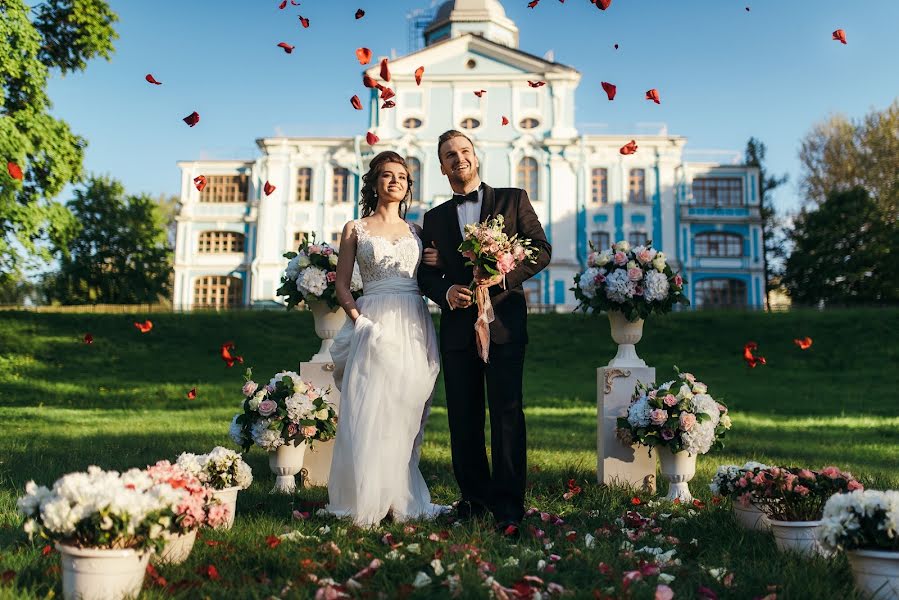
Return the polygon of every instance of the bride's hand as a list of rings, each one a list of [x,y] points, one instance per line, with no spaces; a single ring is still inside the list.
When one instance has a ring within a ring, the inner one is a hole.
[[[443,263],[439,253],[436,248],[436,244],[432,240],[431,247],[424,249],[422,260],[422,263],[430,267],[443,268]]]

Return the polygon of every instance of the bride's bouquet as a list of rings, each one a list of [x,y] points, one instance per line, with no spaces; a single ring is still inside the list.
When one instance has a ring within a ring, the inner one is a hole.
[[[298,446],[306,441],[311,449],[314,441],[328,441],[336,436],[337,416],[333,406],[328,401],[329,389],[316,388],[293,371],[286,371],[276,374],[267,385],[261,386],[251,380],[252,372],[249,368],[245,375],[246,382],[242,389],[245,398],[242,404],[243,412],[234,416],[229,433],[232,440],[247,451],[253,444],[270,453],[286,443]]]
[[[690,304],[684,293],[685,280],[671,269],[664,254],[652,248],[649,241],[646,246],[631,247],[628,241],[620,241],[609,248],[597,252],[592,246],[588,257],[586,270],[574,276],[574,286],[571,290],[579,302],[578,309],[589,313],[603,311],[620,311],[631,322],[646,318],[652,313],[663,314],[671,311],[674,304]]]
[[[314,244],[316,234],[312,233],[311,237],[303,239],[297,252],[288,252],[282,255],[290,261],[281,280],[282,286],[275,292],[286,300],[288,311],[302,301],[319,300],[327,303],[330,309],[338,308],[335,284],[338,259],[338,252],[326,243]],[[361,294],[363,280],[355,267],[350,287],[355,299]]]

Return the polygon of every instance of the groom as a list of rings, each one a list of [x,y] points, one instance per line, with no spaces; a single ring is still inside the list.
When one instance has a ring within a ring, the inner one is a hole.
[[[426,247],[436,247],[442,260],[442,267],[420,265],[418,278],[421,290],[442,308],[440,338],[454,474],[463,495],[456,509],[459,517],[478,517],[491,510],[502,535],[516,536],[523,514],[527,463],[522,384],[526,341],[526,304],[522,284],[550,263],[551,247],[526,192],[516,188],[493,188],[481,182],[478,171],[479,165],[471,140],[461,132],[450,129],[438,139],[438,152],[441,168],[455,194],[452,199],[428,211],[424,216],[422,241]],[[535,263],[526,262],[507,274],[504,288],[501,277],[473,271],[459,251],[465,225],[481,222],[500,214],[504,215],[506,234],[531,239],[537,254]],[[478,354],[475,336],[476,307],[469,285],[473,279],[488,288],[495,315],[490,327],[489,362],[485,364]],[[490,409],[492,474],[488,465],[485,444],[485,382],[487,403]]]

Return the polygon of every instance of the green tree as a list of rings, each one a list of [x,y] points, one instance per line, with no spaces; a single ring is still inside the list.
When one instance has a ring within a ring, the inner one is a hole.
[[[786,182],[787,175],[779,176],[769,176],[764,165],[767,150],[766,145],[753,137],[748,140],[745,152],[745,164],[758,168],[760,185],[759,195],[760,199],[760,214],[762,221],[763,259],[766,287],[766,305],[770,304],[770,291],[779,285],[783,269],[783,261],[785,257],[784,242],[784,233],[777,215],[770,192]]]
[[[793,301],[803,304],[814,304],[821,301],[838,304],[899,303],[899,267],[897,263],[899,248],[899,224],[883,219],[881,207],[863,188],[857,187],[847,191],[834,191],[819,207],[803,209],[796,219],[790,236],[794,249],[786,261],[783,282]]]
[[[147,195],[126,195],[122,184],[108,177],[88,177],[83,189],[76,189],[74,198],[66,204],[79,223],[75,235],[68,246],[56,247],[60,262],[60,270],[50,278],[47,292],[51,299],[65,304],[96,303],[126,304],[158,301],[171,293],[170,279],[172,254],[171,246],[167,243],[166,216],[159,204]]]
[[[51,116],[46,87],[51,69],[57,69],[63,74],[84,69],[88,60],[99,55],[108,59],[113,49],[112,41],[117,37],[112,25],[117,19],[105,0],[46,0],[30,9],[23,0],[0,0],[0,160],[0,280],[13,276],[27,254],[32,253],[39,258],[50,259],[50,247],[64,245],[74,232],[75,222],[66,207],[52,199],[68,184],[80,181],[86,140],[71,131],[67,123]],[[23,172],[22,180],[15,179],[6,173],[7,162],[16,163]],[[37,242],[50,241],[49,246]]]

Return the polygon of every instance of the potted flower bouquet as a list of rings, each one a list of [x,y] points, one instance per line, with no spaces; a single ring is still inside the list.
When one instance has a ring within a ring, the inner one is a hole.
[[[339,306],[336,296],[336,268],[338,261],[338,252],[326,243],[316,244],[314,232],[310,237],[303,239],[297,252],[287,252],[283,256],[289,260],[286,270],[281,279],[282,284],[276,293],[285,299],[288,311],[302,301],[313,312],[316,334],[324,341],[318,353],[312,358],[312,362],[330,362],[329,349],[333,342],[333,338],[347,320],[345,314]],[[362,281],[357,268],[355,267],[351,283],[351,290],[355,298],[361,294]]]
[[[212,526],[230,529],[233,525],[235,515],[238,492],[249,487],[253,480],[251,468],[243,460],[241,455],[229,449],[219,446],[207,454],[182,453],[178,458],[176,464],[190,474],[194,476],[205,486],[213,490],[213,495],[221,504],[224,512],[222,521],[215,519],[215,524],[209,523]]]
[[[846,494],[837,494],[830,497],[824,507],[822,520],[818,530],[819,540],[825,548],[831,551],[846,550],[857,588],[866,596],[878,600],[899,600],[899,524],[899,491],[856,490]]]
[[[746,463],[742,467],[735,465],[722,465],[718,467],[709,487],[713,493],[717,496],[731,500],[732,507],[736,521],[746,529],[755,530],[765,530],[769,528],[763,512],[751,502],[745,506],[737,500],[744,491],[739,485],[745,473],[750,472],[757,468],[766,469],[770,467],[761,463],[751,461]]]
[[[743,490],[738,499],[746,506],[751,502],[757,505],[766,515],[779,549],[807,555],[826,552],[816,539],[816,531],[821,522],[824,504],[834,495],[864,488],[850,473],[841,471],[836,467],[830,466],[818,471],[802,468],[784,467],[756,468],[745,473],[736,484]]]
[[[148,561],[152,552],[162,547],[171,521],[171,507],[185,495],[167,483],[158,483],[145,471],[134,469],[121,473],[90,466],[87,471],[67,474],[56,481],[51,489],[29,482],[17,503],[18,512],[25,517],[24,529],[30,535],[54,541],[61,555],[63,596],[67,599],[104,599],[136,597],[141,589]]]
[[[659,386],[638,382],[626,415],[617,419],[616,435],[622,443],[628,446],[635,444],[646,446],[651,450],[658,447],[662,474],[670,481],[667,500],[693,501],[688,485],[694,474],[697,455],[706,453],[716,445],[720,445],[731,423],[727,407],[710,396],[706,385],[696,379],[692,373],[678,373],[678,379],[667,382]]]
[[[617,355],[608,365],[625,367],[645,366],[644,362],[637,357],[634,346],[641,339],[644,320],[651,314],[664,314],[671,311],[675,304],[690,304],[684,292],[685,280],[669,266],[665,254],[652,248],[650,241],[646,245],[632,247],[628,241],[619,241],[609,248],[598,251],[592,247],[587,259],[587,268],[574,276],[574,286],[572,290],[579,304],[576,308],[588,313],[608,312],[610,321],[612,337],[619,346]]]
[[[254,444],[269,453],[269,466],[277,476],[273,493],[292,493],[297,486],[294,477],[302,468],[306,446],[312,448],[315,441],[328,441],[336,435],[337,416],[334,407],[328,401],[329,389],[318,388],[300,378],[295,372],[286,371],[276,374],[267,385],[261,387],[251,379],[252,371],[248,369],[242,391],[245,397],[242,403],[242,411],[233,418],[230,433],[232,440],[247,451]]]

